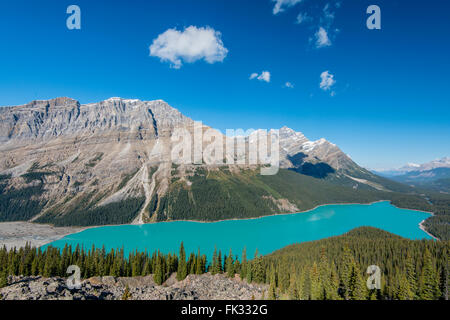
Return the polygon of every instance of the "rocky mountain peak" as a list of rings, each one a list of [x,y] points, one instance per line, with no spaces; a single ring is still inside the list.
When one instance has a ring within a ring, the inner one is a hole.
[[[9,143],[16,141],[28,141],[32,140],[47,141],[60,137],[72,139],[87,136],[107,136],[111,139],[118,139],[118,135],[126,133],[139,136],[141,140],[147,137],[154,137],[158,131],[166,131],[176,126],[188,123],[192,121],[162,100],[148,101],[141,101],[137,99],[110,98],[99,103],[81,104],[72,98],[57,98],[52,100],[34,101],[25,105],[0,109],[0,142]]]
[[[35,100],[28,103],[22,106],[14,107],[16,108],[21,107],[26,108],[53,107],[61,107],[75,105],[79,105],[80,103],[76,100],[71,98],[65,97],[60,97],[56,98],[47,100]]]

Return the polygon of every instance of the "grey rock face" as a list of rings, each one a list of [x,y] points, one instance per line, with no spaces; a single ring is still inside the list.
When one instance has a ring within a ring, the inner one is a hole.
[[[67,98],[59,98],[46,101],[34,101],[23,106],[0,108],[0,142],[6,143],[19,141],[25,143],[47,141],[63,136],[66,138],[71,136],[79,138],[85,135],[94,135],[116,137],[120,137],[120,134],[134,132],[142,138],[154,138],[164,131],[189,121],[190,120],[162,100],[152,101],[129,100],[117,98],[111,98],[102,102],[82,105],[78,101]]]

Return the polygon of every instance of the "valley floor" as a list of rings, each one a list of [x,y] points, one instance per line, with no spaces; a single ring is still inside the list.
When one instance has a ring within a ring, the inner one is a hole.
[[[67,235],[79,232],[87,228],[73,227],[56,227],[49,225],[40,224],[25,222],[2,222],[0,225],[0,246],[6,245],[7,248],[20,247],[24,247],[27,242],[31,243],[31,246],[38,247],[62,238]]]

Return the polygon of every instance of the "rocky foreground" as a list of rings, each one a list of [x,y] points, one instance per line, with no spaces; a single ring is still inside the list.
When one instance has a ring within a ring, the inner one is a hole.
[[[161,287],[155,283],[152,276],[128,278],[118,278],[109,276],[103,277],[95,277],[82,281],[80,289],[69,289],[66,284],[66,279],[60,278],[26,277],[10,277],[8,286],[0,289],[0,300],[118,300],[127,298],[133,300],[240,300],[261,299],[263,291],[267,292],[267,285],[250,284],[237,278],[231,279],[223,275],[203,274],[205,275],[189,275],[184,281],[177,281],[174,274]]]

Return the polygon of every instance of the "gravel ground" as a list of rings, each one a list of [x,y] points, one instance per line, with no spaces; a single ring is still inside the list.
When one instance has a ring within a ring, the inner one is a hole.
[[[2,248],[5,244],[7,248],[22,247],[28,242],[30,242],[32,246],[38,247],[62,238],[67,235],[82,231],[84,228],[66,227],[54,227],[50,225],[38,224],[26,222],[2,222],[0,225],[0,245]]]

